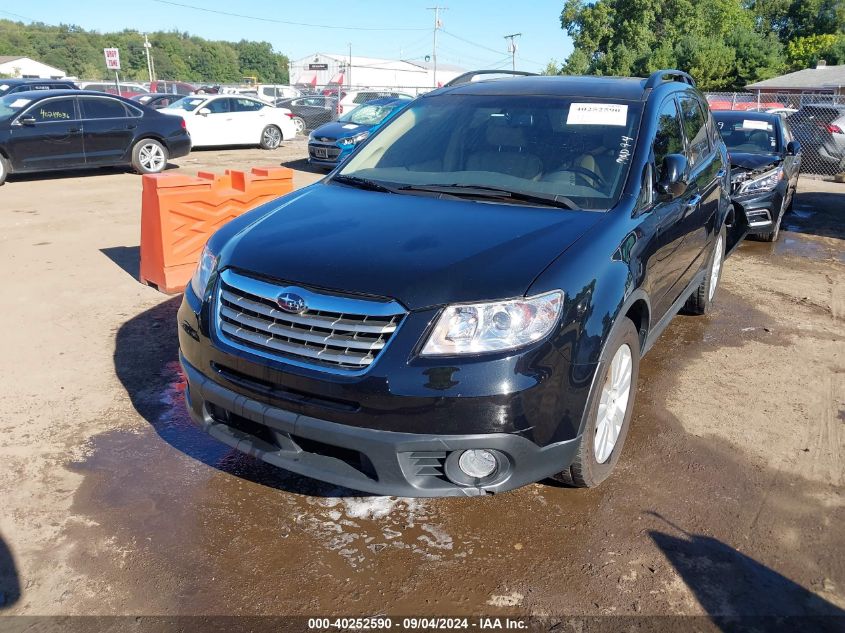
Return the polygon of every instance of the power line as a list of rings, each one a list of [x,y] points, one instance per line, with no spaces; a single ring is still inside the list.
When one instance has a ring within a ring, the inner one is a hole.
[[[255,16],[230,12],[165,0],[152,0],[155,2],[203,12],[217,14],[231,17],[296,26],[327,29],[361,31],[424,31],[429,29],[424,28],[402,27],[370,27],[348,26],[330,25],[298,22],[275,19],[265,16]]]
[[[500,55],[502,52],[501,50],[488,47],[466,39],[462,37],[456,35],[441,28],[441,31],[445,34],[455,39],[459,40],[463,42],[477,47]]]
[[[14,17],[33,22],[37,22],[38,20],[29,17],[14,13],[2,10],[0,10],[0,14],[8,15],[9,16]]]

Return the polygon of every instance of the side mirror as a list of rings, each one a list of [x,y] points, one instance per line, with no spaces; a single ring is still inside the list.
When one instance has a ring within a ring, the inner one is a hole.
[[[203,116],[207,116],[211,114],[211,110],[208,108],[201,108],[197,113],[198,115]]]
[[[799,141],[793,140],[788,143],[786,150],[787,155],[796,156],[801,150],[801,146]]]
[[[20,118],[18,121],[21,125],[27,126],[31,126],[35,125],[37,121],[34,116],[28,115]]]
[[[682,154],[670,154],[665,156],[659,171],[658,184],[659,190],[663,193],[669,194],[673,197],[680,197],[686,190],[688,185],[684,178],[687,170],[687,160]]]

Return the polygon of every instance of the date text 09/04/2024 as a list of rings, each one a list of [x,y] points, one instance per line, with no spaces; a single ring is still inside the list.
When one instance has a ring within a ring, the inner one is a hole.
[[[353,629],[362,630],[389,630],[395,628],[401,630],[429,630],[433,629],[444,630],[457,629],[504,630],[522,630],[528,627],[527,621],[518,618],[482,617],[475,618],[421,617],[407,617],[395,622],[390,617],[359,617],[355,618],[309,618],[307,625],[309,630]]]

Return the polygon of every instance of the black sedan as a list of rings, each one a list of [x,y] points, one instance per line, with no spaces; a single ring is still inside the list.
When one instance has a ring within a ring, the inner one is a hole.
[[[149,93],[145,94],[134,95],[131,100],[146,106],[157,110],[165,107],[175,102],[184,97],[184,95],[173,93]]]
[[[191,141],[182,119],[165,115],[126,99],[97,92],[73,90],[43,90],[11,94],[0,98],[0,185],[4,182],[8,174],[117,165],[130,165],[138,172],[144,174],[157,173],[165,169],[168,159],[189,154]]]
[[[779,115],[755,112],[715,111],[713,115],[728,148],[731,164],[732,202],[744,211],[749,224],[749,234],[763,241],[775,242],[778,238],[782,217],[791,204],[797,184],[801,161],[800,143],[792,138],[791,131]]]
[[[308,130],[314,129],[337,118],[337,99],[332,96],[323,96],[316,95],[294,98],[280,99],[275,102],[276,107],[282,107],[291,110],[297,134],[301,134]]]

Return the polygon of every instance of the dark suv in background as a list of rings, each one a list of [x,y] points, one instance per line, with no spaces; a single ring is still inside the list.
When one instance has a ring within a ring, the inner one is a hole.
[[[37,79],[4,79],[0,78],[0,96],[20,92],[40,90],[78,89],[77,85],[69,80]]]
[[[286,469],[356,490],[408,496],[473,495],[503,491],[552,476],[575,486],[595,486],[607,477],[618,460],[631,420],[640,360],[679,309],[698,315],[711,309],[726,253],[744,235],[745,223],[731,213],[727,151],[702,95],[686,73],[661,70],[648,78],[525,77],[463,82],[422,95],[363,143],[343,165],[322,181],[255,209],[224,226],[209,240],[179,311],[180,360],[187,380],[186,403],[196,422],[220,441]]]

